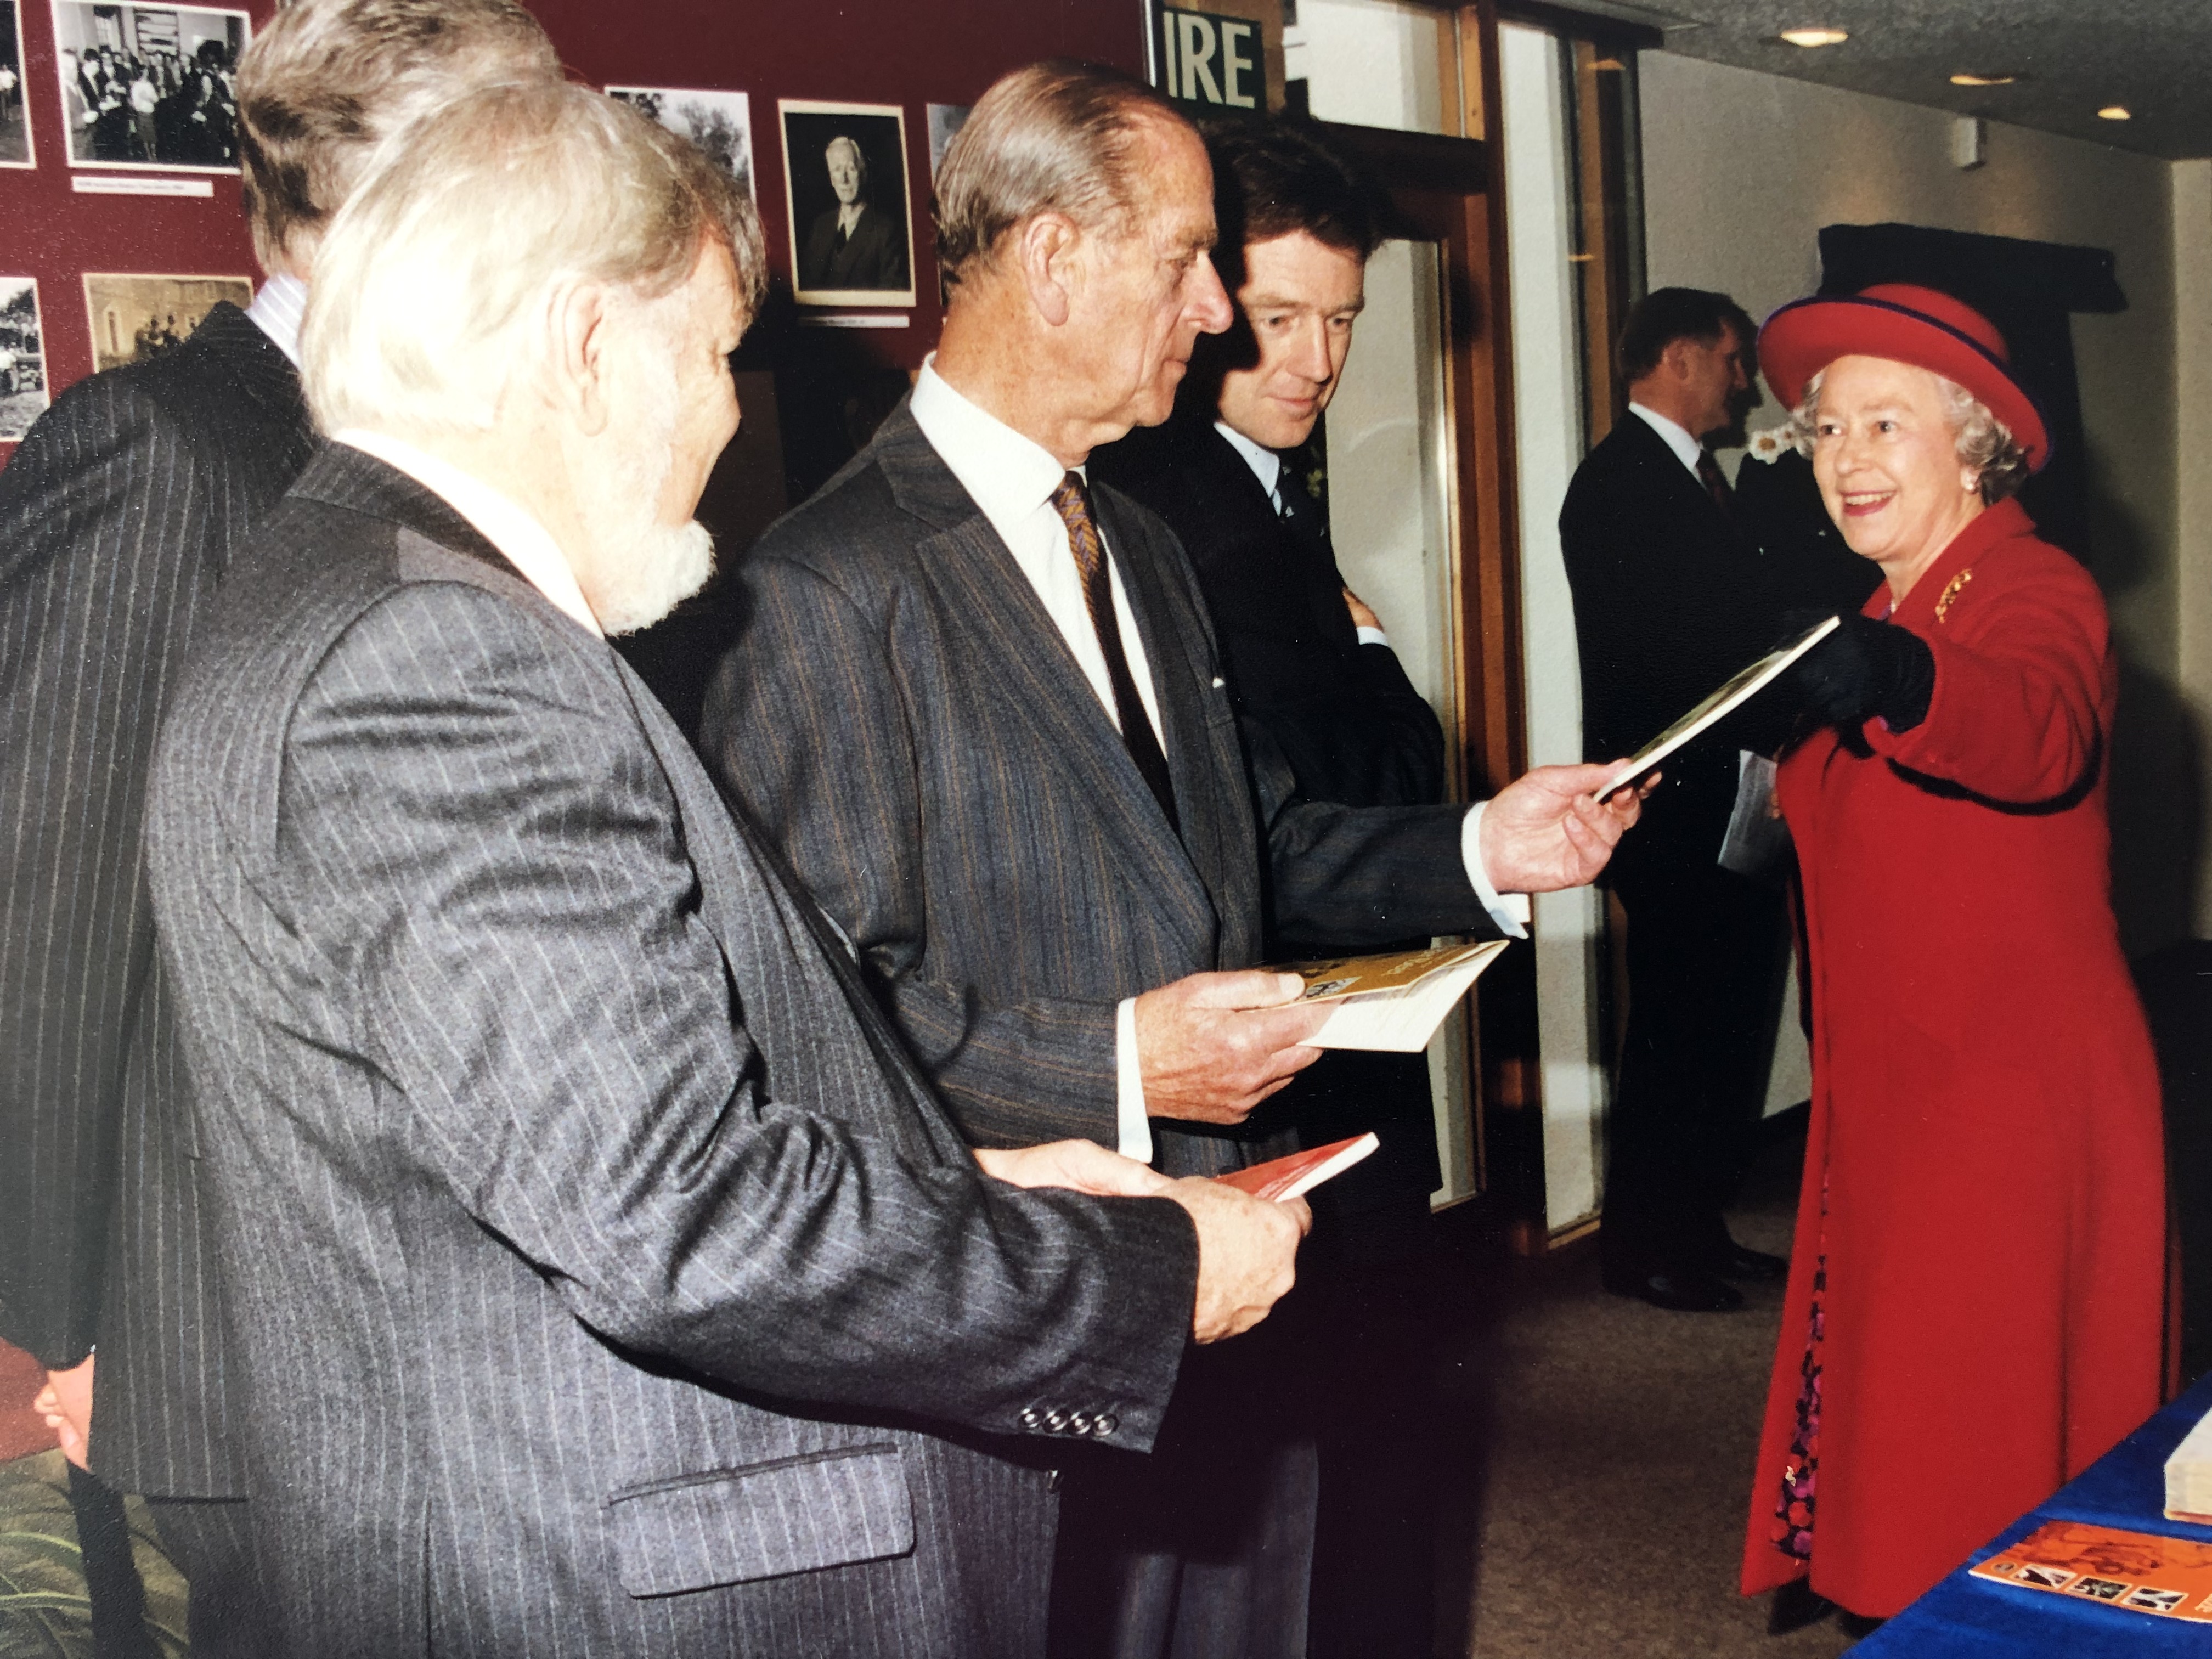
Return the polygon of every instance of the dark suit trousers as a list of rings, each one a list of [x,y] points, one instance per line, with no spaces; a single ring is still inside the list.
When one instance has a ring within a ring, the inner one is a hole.
[[[1741,1181],[1761,1109],[1786,957],[1785,897],[1709,862],[1653,862],[1617,873],[1613,887],[1626,913],[1630,1008],[1610,1127],[1601,1253],[1609,1272],[1631,1275],[1702,1266],[1729,1243],[1722,1214]]]
[[[189,1583],[190,1650],[194,1659],[284,1659],[267,1616],[276,1603],[275,1589],[258,1568],[246,1499],[148,1498],[165,1548]]]

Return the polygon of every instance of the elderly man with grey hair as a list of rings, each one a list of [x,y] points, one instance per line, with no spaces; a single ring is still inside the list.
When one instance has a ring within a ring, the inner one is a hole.
[[[262,28],[239,66],[244,200],[264,282],[249,311],[216,305],[188,342],[154,361],[97,374],[70,389],[39,422],[0,477],[0,1335],[50,1368],[43,1405],[71,1462],[96,1626],[135,1624],[137,1595],[115,1492],[147,1494],[165,1543],[191,1581],[191,1637],[203,1651],[249,1652],[262,1598],[242,1548],[244,1406],[227,1354],[222,1289],[211,1273],[166,978],[156,965],[141,848],[143,798],[153,743],[169,689],[240,540],[301,469],[314,441],[295,365],[298,325],[319,234],[386,136],[473,85],[559,74],[551,43],[513,0],[292,0]]]
[[[938,249],[952,290],[939,348],[911,394],[845,471],[766,535],[738,570],[748,617],[709,685],[702,737],[710,761],[854,942],[881,1000],[925,1061],[970,1141],[1000,1148],[1079,1135],[1181,1174],[1225,1172],[1285,1147],[1258,1105],[1317,1054],[1298,977],[1257,969],[1263,901],[1297,931],[1353,945],[1520,926],[1502,896],[1588,881],[1638,811],[1633,794],[1599,804],[1600,766],[1540,769],[1487,805],[1359,810],[1297,800],[1279,751],[1245,753],[1194,573],[1160,520],[1082,471],[1093,447],[1165,418],[1197,335],[1226,328],[1231,308],[1208,256],[1215,236],[1211,169],[1195,131],[1152,90],[1113,71],[1055,63],[1013,72],[987,92],[947,153],[937,185]],[[1190,1363],[1160,1455],[1146,1463],[1097,1446],[1071,1465],[1054,1640],[1066,1653],[1302,1655],[1315,1489],[1313,1449],[1285,1420],[1280,1399],[1296,1360],[1249,1344]]]
[[[708,547],[691,513],[739,414],[726,362],[763,292],[761,233],[749,200],[698,152],[617,101],[543,82],[492,91],[428,119],[389,152],[323,239],[303,336],[306,395],[330,441],[240,556],[164,726],[149,811],[151,880],[196,1090],[197,1122],[257,1425],[246,1460],[283,1651],[328,1659],[462,1651],[485,1656],[1035,1656],[1042,1650],[1059,1464],[1073,1440],[1150,1446],[1186,1346],[1247,1328],[1288,1285],[1303,1217],[1213,1182],[1171,1180],[1085,1142],[972,1155],[864,991],[836,931],[742,820],[604,635],[653,622],[706,578]]]

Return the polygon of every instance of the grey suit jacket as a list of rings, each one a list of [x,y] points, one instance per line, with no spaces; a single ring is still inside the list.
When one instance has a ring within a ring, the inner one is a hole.
[[[1194,971],[1247,966],[1259,960],[1265,906],[1281,927],[1354,945],[1431,933],[1494,933],[1461,863],[1462,807],[1352,809],[1298,800],[1279,752],[1245,753],[1196,580],[1175,538],[1153,514],[1106,486],[1092,495],[1154,678],[1182,835],[1168,825],[1081,671],[1010,552],[901,405],[854,463],[769,531],[737,568],[743,621],[708,690],[702,743],[718,778],[765,830],[860,949],[880,994],[971,1141],[1001,1146],[1077,1135],[1116,1143],[1115,1018],[1118,1000]],[[1243,1130],[1160,1129],[1159,1163],[1169,1173],[1212,1173],[1282,1150],[1262,1112]]]
[[[225,1359],[220,1290],[210,1274],[191,1169],[177,1147],[185,1082],[155,951],[141,854],[143,797],[162,708],[234,546],[301,470],[314,442],[295,370],[279,349],[240,311],[217,305],[186,343],[149,363],[106,372],[73,387],[40,419],[0,477],[0,1335],[53,1368],[73,1365],[100,1344],[92,1461],[118,1490],[180,1496],[233,1495],[240,1489],[225,1438]]]
[[[222,1272],[237,1298],[253,1522],[276,1582],[285,1650],[308,1655],[1014,1655],[1040,1648],[1054,1502],[1044,1468],[1067,1437],[1146,1448],[1181,1363],[1195,1267],[1193,1230],[1171,1203],[1017,1191],[983,1179],[812,909],[728,812],[672,724],[609,647],[551,607],[439,500],[358,451],[324,449],[241,556],[164,728],[149,812],[152,888],[190,1059]]]

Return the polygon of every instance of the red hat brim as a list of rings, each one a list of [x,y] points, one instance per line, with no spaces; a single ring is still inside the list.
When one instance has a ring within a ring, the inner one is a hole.
[[[1757,348],[1760,369],[1779,401],[1795,410],[1811,377],[1843,356],[1865,356],[1888,359],[1929,370],[1953,381],[1982,402],[2005,425],[2025,452],[2031,472],[2041,471],[2050,457],[2049,429],[2033,398],[2012,374],[2007,364],[1980,343],[1941,320],[1905,305],[1864,295],[1814,296],[1791,302],[1772,313],[1760,331]]]

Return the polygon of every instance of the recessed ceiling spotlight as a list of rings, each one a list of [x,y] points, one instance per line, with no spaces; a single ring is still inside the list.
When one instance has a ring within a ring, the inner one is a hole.
[[[1779,37],[1784,41],[1802,48],[1815,48],[1841,44],[1849,39],[1847,32],[1838,28],[1822,27],[1808,27],[1782,31]]]
[[[1960,72],[1949,76],[1951,84],[1962,87],[1978,88],[1999,87],[2014,84],[2023,77],[2013,73],[1982,74]]]
[[[2125,121],[2132,118],[2131,112],[2124,106],[2113,105],[2100,108],[2097,112],[2100,118],[2114,121]]]

